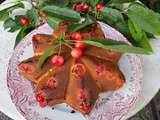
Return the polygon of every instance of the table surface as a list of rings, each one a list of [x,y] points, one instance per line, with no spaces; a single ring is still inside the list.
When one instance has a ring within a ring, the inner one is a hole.
[[[126,119],[135,114],[147,105],[149,102],[155,95],[158,91],[160,87],[160,83],[159,79],[160,75],[160,62],[159,64],[160,56],[160,38],[158,38],[153,40],[152,39],[151,43],[154,48],[155,53],[154,54],[149,56],[144,56],[146,55],[141,56],[142,63],[144,72],[144,79],[142,83],[142,91],[139,99],[135,106],[128,114],[125,119]],[[0,110],[10,117],[16,120],[24,120],[24,119],[16,109],[16,108],[12,102],[10,96],[9,97],[9,92],[7,86],[6,74],[7,72],[7,67],[9,59],[10,58],[13,51],[14,43],[16,35],[16,33],[9,33],[5,31],[4,30],[1,22],[0,25],[0,49],[1,53],[0,60],[0,75],[1,77],[0,82],[1,80],[0,89]]]

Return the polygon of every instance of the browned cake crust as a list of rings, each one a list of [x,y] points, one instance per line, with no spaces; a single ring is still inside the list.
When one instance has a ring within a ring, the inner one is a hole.
[[[59,67],[52,65],[51,60],[52,56],[48,59],[40,70],[36,69],[36,65],[40,56],[44,53],[49,46],[53,45],[55,46],[56,44],[51,43],[50,38],[51,40],[52,36],[56,37],[56,35],[63,31],[65,33],[64,36],[70,34],[67,30],[68,30],[68,22],[59,24],[61,25],[55,30],[53,35],[49,35],[39,34],[33,36],[33,46],[36,57],[31,58],[22,62],[19,64],[20,74],[21,74],[28,79],[36,83],[36,87],[35,91],[36,99],[44,101],[40,103],[41,106],[50,105],[54,105],[60,103],[66,102],[72,107],[84,114],[88,114],[92,109],[95,103],[98,98],[99,93],[104,92],[115,90],[123,86],[124,81],[125,83],[124,77],[122,73],[118,67],[117,63],[123,53],[116,52],[109,50],[107,50],[89,45],[87,45],[83,52],[85,53],[81,58],[77,60],[71,57],[70,52],[71,54],[71,49],[64,45],[62,45],[62,49],[61,56],[63,56],[65,62],[63,66]],[[104,35],[98,23],[88,27],[84,29],[79,31],[82,34],[83,38],[104,38]],[[55,49],[54,55],[58,53],[59,49]]]

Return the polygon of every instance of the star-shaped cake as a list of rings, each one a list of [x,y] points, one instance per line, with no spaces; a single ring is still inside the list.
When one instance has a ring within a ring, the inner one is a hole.
[[[95,46],[87,45],[83,51],[83,55],[78,59],[73,58],[70,53],[71,53],[71,48],[70,48],[64,44],[62,44],[60,55],[64,57],[64,64],[61,66],[57,66],[52,63],[52,56],[59,54],[59,48],[54,48],[54,54],[49,57],[45,62],[41,69],[37,69],[37,64],[40,58],[43,54],[50,46],[55,45],[51,41],[53,35],[41,34],[37,34],[33,36],[32,42],[33,44],[33,49],[35,54],[33,57],[23,61],[19,65],[19,70],[21,75],[30,80],[35,84],[35,95],[36,99],[42,107],[49,105],[53,105],[62,103],[66,103],[75,109],[79,111],[84,114],[88,114],[92,109],[100,93],[115,90],[123,86],[124,81],[125,83],[124,77],[117,64],[118,61],[122,55],[122,53],[117,52],[96,47]],[[99,24],[97,23],[78,31],[84,38],[104,38],[104,35]],[[65,33],[65,35],[69,35],[68,28],[68,22],[62,22],[54,31],[54,36],[58,35],[61,32]]]

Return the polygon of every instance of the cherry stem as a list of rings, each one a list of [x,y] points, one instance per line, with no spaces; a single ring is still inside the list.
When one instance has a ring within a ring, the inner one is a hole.
[[[58,57],[60,55],[62,48],[62,42],[60,40],[59,44],[59,48]]]
[[[73,49],[72,46],[66,43],[62,43],[71,49]]]

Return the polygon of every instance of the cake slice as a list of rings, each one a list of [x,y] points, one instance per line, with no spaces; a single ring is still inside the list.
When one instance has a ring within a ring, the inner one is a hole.
[[[112,91],[117,89],[123,86],[123,85],[125,81],[125,79],[117,64],[115,64],[109,61],[101,59],[94,57],[85,56],[83,57],[82,58],[83,63],[86,65],[88,71],[91,75],[93,79],[93,81],[94,79],[101,90],[101,92]]]
[[[100,90],[96,84],[96,83],[92,78],[90,74],[87,70],[85,66],[82,62],[78,61],[74,61],[72,65],[70,73],[70,77],[69,82],[67,88],[68,86],[66,97],[66,104],[67,102],[70,106],[84,114],[88,114],[92,109],[97,99],[100,92]]]
[[[40,96],[43,98],[47,106],[48,105],[54,105],[56,104],[65,102],[65,98],[67,89],[67,87],[69,80],[69,73],[72,60],[73,59],[69,59],[62,67],[57,67],[53,70],[48,71],[48,73],[43,75],[43,77],[37,85],[35,91],[36,98]],[[41,104],[42,104],[40,100],[37,99],[37,100],[41,106]],[[39,94],[40,93],[42,94]]]
[[[49,69],[53,69],[53,66],[50,60],[48,59],[43,66],[42,69],[36,69],[39,58],[40,57],[33,57],[31,58],[30,58],[21,62],[18,66],[19,70],[19,73],[29,80],[30,80],[35,83],[38,83],[38,80],[42,74],[46,73]]]

